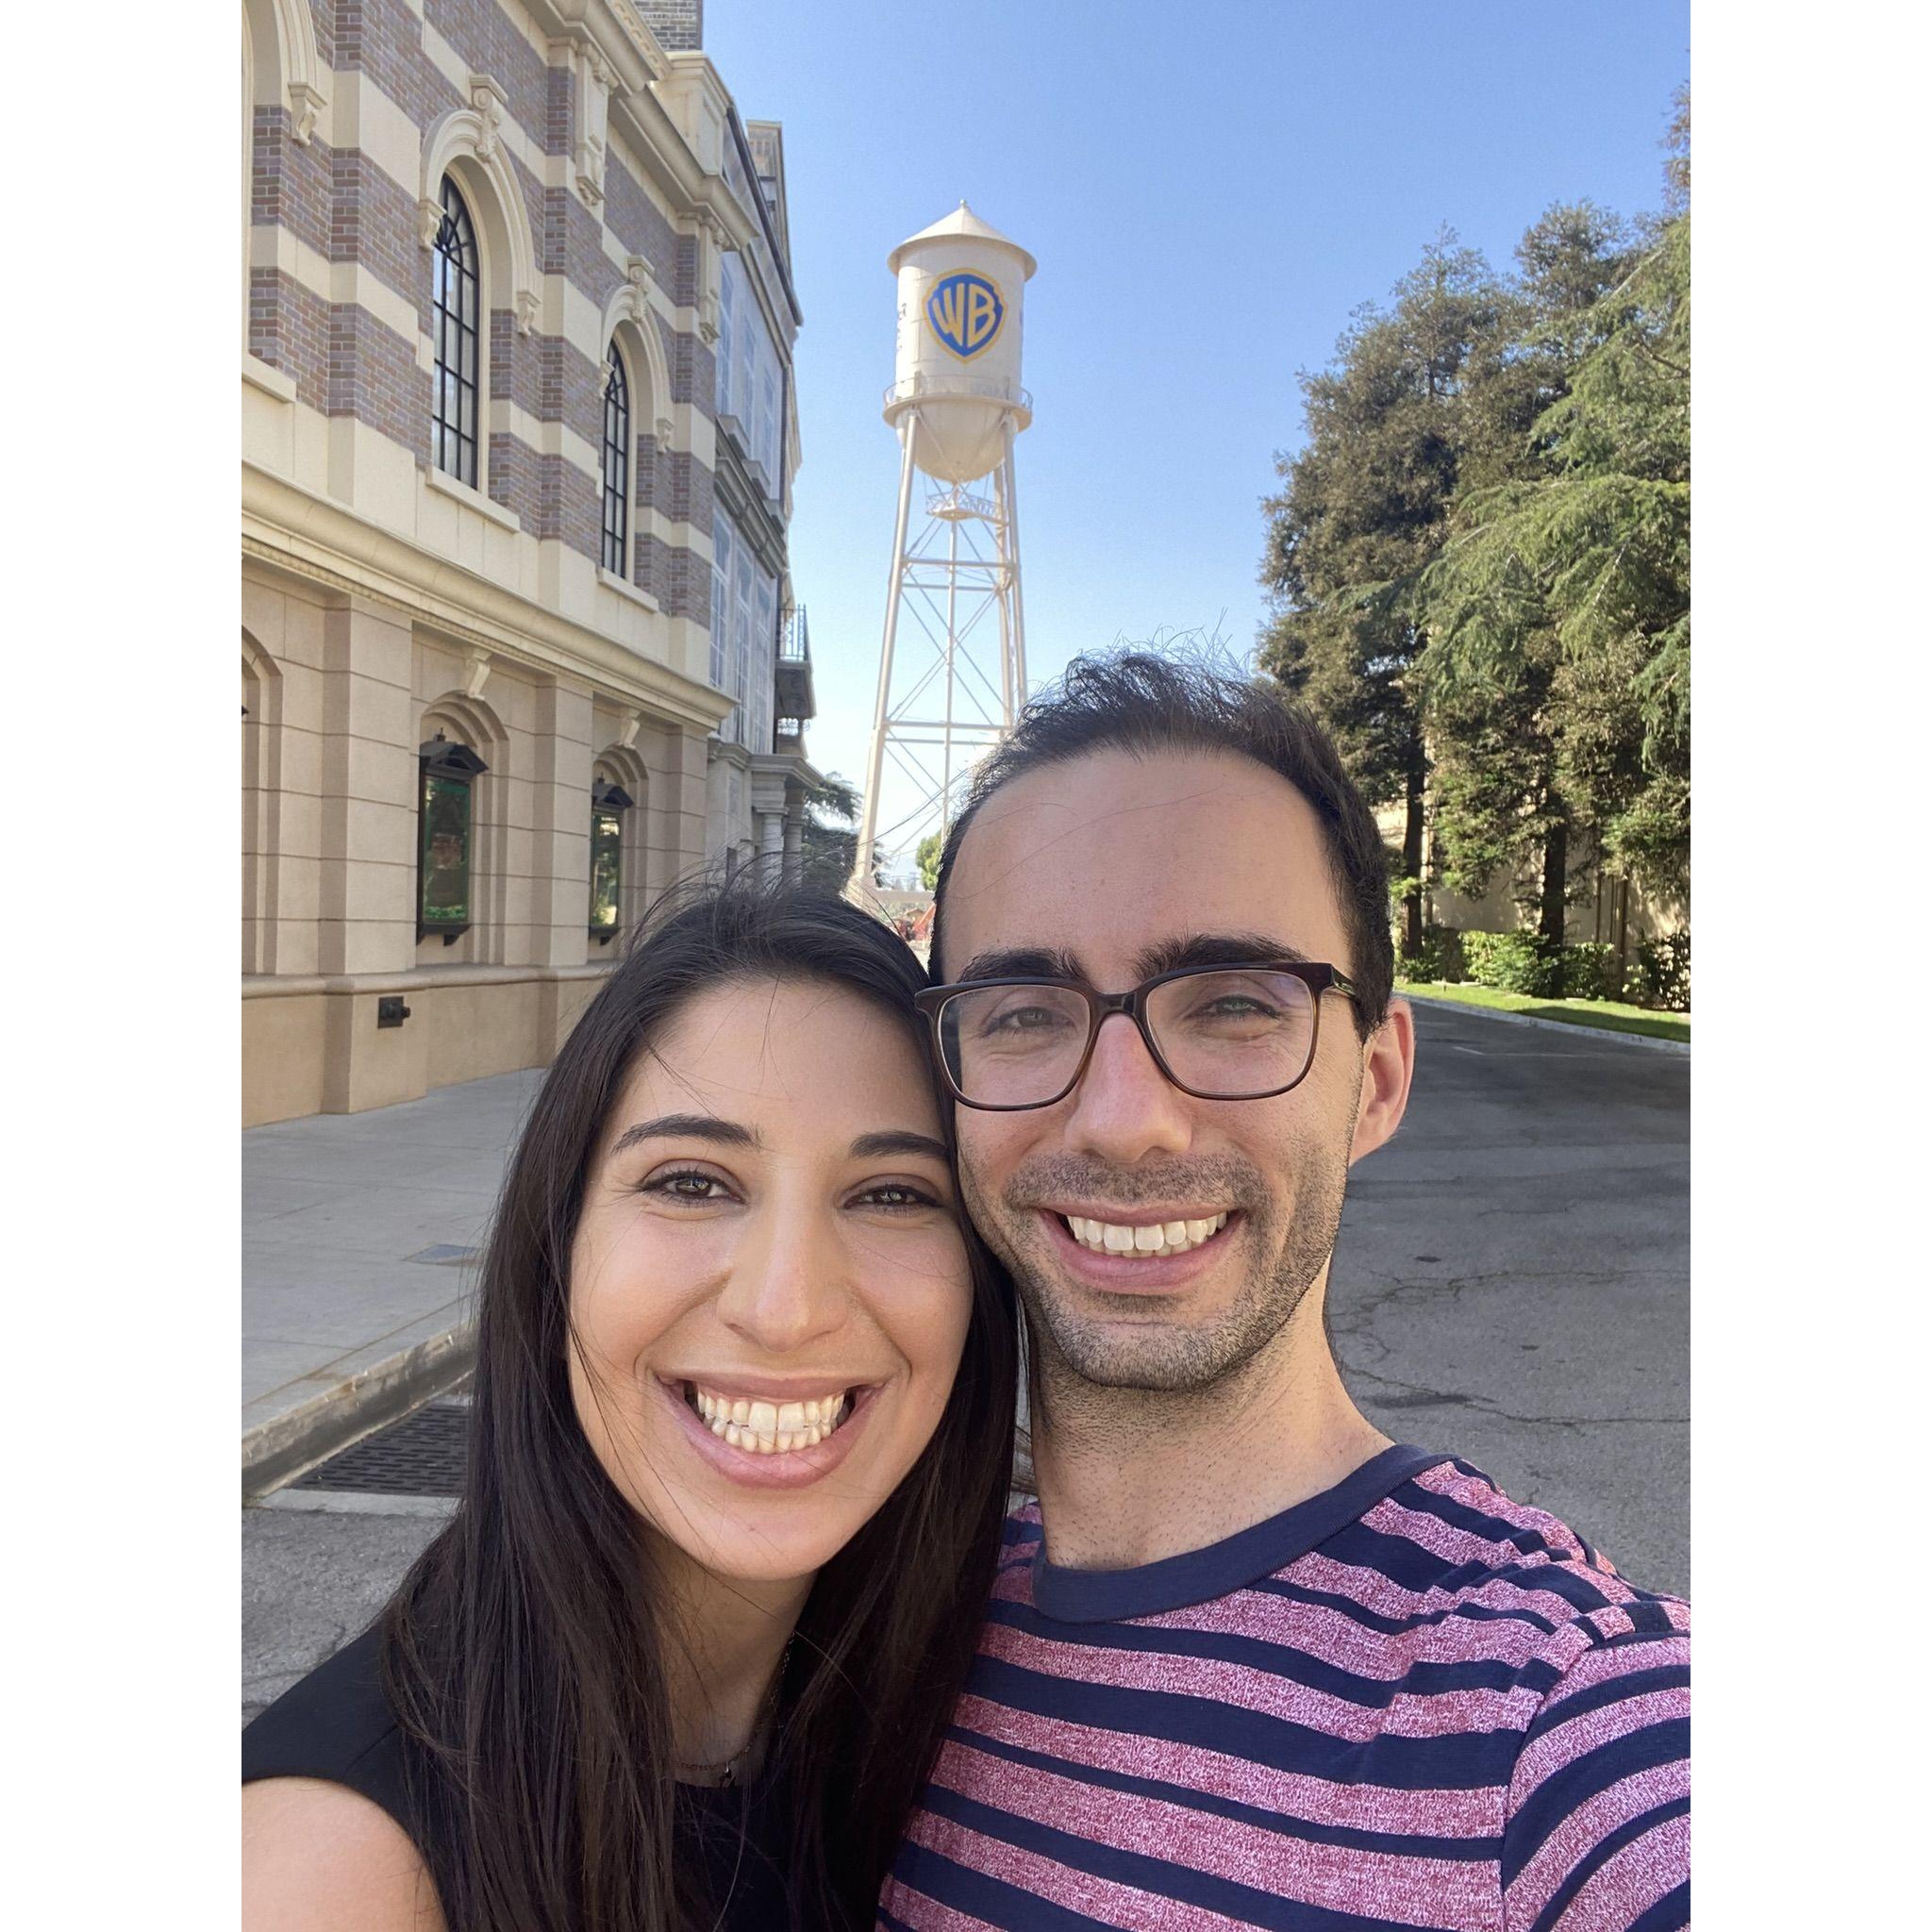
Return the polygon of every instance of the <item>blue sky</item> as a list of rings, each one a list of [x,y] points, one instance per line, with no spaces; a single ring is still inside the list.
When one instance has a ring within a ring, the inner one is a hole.
[[[899,454],[877,406],[891,375],[894,291],[885,256],[964,198],[1040,259],[1025,297],[1024,376],[1037,414],[1017,446],[1029,671],[1036,687],[1082,647],[1217,625],[1237,653],[1251,650],[1264,605],[1256,578],[1274,454],[1302,440],[1297,371],[1324,365],[1355,306],[1385,295],[1444,222],[1504,268],[1522,231],[1554,200],[1588,197],[1626,214],[1657,207],[1672,92],[1690,71],[1686,0],[1575,0],[1564,5],[1406,0],[1198,0],[1193,7],[1078,0],[958,0],[944,8],[866,0],[707,0],[705,43],[745,116],[784,123],[794,275],[806,320],[796,352],[803,447],[791,543],[795,593],[809,608],[818,708],[807,743],[818,768],[862,777],[874,701]],[[910,780],[887,781],[883,824],[916,802]]]

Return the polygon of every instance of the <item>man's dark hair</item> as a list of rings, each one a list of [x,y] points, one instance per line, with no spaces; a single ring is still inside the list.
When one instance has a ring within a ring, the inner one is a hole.
[[[1146,756],[1164,752],[1233,752],[1279,774],[1304,796],[1320,822],[1351,956],[1343,964],[1358,989],[1357,1027],[1364,1039],[1384,1020],[1393,979],[1393,951],[1388,908],[1388,858],[1374,818],[1341,762],[1333,742],[1309,712],[1260,680],[1247,680],[1141,650],[1084,655],[1072,661],[1060,681],[1028,701],[1013,731],[976,767],[965,808],[951,825],[938,872],[931,955],[935,977],[942,978],[945,892],[962,843],[979,809],[1002,787],[1036,770],[1110,749]]]

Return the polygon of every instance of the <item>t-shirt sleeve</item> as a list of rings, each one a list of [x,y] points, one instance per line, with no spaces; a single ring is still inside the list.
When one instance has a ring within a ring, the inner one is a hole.
[[[1502,1875],[1505,1932],[1665,1932],[1690,1924],[1689,1609],[1675,1599],[1651,1598],[1589,1613],[1558,1633],[1558,1675],[1526,1731],[1508,1793],[1503,1838]]]

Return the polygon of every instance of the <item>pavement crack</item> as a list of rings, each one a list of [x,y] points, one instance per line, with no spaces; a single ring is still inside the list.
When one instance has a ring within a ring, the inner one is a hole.
[[[1373,1398],[1376,1406],[1386,1409],[1419,1409],[1432,1407],[1458,1407],[1519,1424],[1580,1429],[1613,1427],[1626,1424],[1688,1425],[1688,1415],[1664,1415],[1576,1416],[1526,1414],[1507,1409],[1490,1398],[1435,1389],[1380,1374],[1351,1362],[1343,1365],[1346,1377],[1374,1383],[1399,1392]]]

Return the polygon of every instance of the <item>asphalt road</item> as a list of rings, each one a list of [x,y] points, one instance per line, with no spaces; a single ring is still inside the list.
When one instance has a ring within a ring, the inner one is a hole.
[[[1361,1406],[1394,1439],[1456,1453],[1483,1469],[1515,1497],[1563,1517],[1641,1585],[1688,1591],[1688,1399],[1689,1056],[1607,1034],[1511,1024],[1445,1006],[1418,1007],[1419,1069],[1407,1122],[1393,1142],[1355,1171],[1337,1257],[1330,1318],[1345,1376]],[[243,1510],[243,1719],[365,1626],[440,1519],[414,1501],[282,1494],[272,1507]]]
[[[1515,1498],[1560,1516],[1641,1586],[1689,1591],[1689,1055],[1581,1028],[1516,1024],[1449,1006],[1418,1004],[1418,1065],[1407,1115],[1394,1141],[1355,1170],[1332,1276],[1331,1322],[1343,1375],[1360,1406],[1394,1439],[1455,1453],[1481,1468]]]

